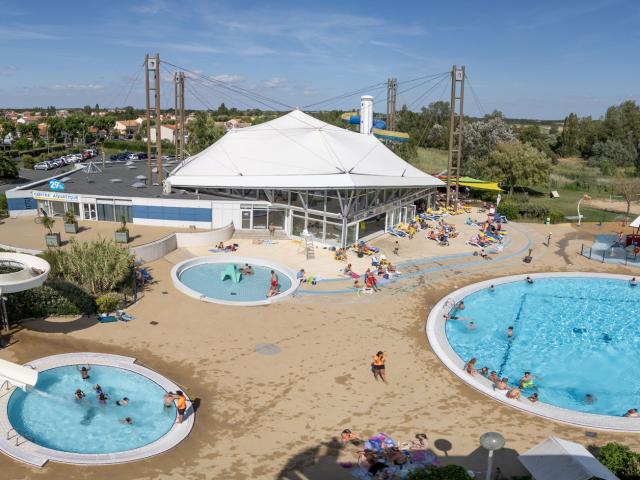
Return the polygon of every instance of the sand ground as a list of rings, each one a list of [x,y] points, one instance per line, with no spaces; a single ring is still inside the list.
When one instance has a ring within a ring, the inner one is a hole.
[[[36,224],[34,215],[14,218],[5,218],[0,225],[0,244],[10,246],[36,250],[46,249],[44,237],[46,231],[41,224]],[[115,230],[121,226],[119,222],[78,221],[79,229],[78,234],[68,234],[64,232],[63,219],[57,216],[52,231],[60,233],[63,246],[72,238],[80,242],[94,240],[100,238],[113,239]],[[127,224],[130,234],[130,240],[128,247],[137,246],[157,240],[174,232],[186,232],[194,230]]]
[[[464,242],[473,232],[471,227],[461,227],[464,233],[448,247],[439,247],[419,235],[412,240],[400,239],[400,256],[391,254],[395,238],[386,236],[374,241],[392,260],[415,262],[403,269],[405,278],[386,287],[380,293],[362,296],[344,292],[352,281],[321,282],[316,287],[304,286],[297,296],[266,307],[238,308],[200,302],[175,291],[168,274],[174,263],[193,255],[209,254],[205,249],[177,251],[149,266],[156,280],[139,303],[128,310],[137,318],[131,323],[97,324],[93,318],[60,318],[29,321],[12,337],[16,343],[0,352],[1,358],[21,362],[51,354],[74,351],[93,351],[130,355],[175,381],[200,402],[192,435],[175,449],[157,457],[127,465],[89,468],[51,463],[39,471],[0,455],[1,478],[24,479],[45,475],[52,479],[172,479],[353,479],[338,463],[356,459],[352,448],[341,448],[336,437],[346,427],[364,436],[382,431],[403,442],[424,431],[429,437],[431,447],[444,463],[458,463],[481,473],[485,467],[485,452],[478,447],[478,436],[487,431],[499,431],[506,437],[506,448],[498,452],[496,464],[505,475],[526,474],[515,457],[552,434],[587,445],[616,440],[640,450],[639,435],[587,431],[535,417],[494,402],[457,380],[432,353],[423,328],[430,307],[454,288],[495,276],[536,271],[602,271],[633,274],[626,267],[596,263],[578,255],[581,243],[591,243],[594,233],[616,231],[620,225],[585,226],[510,224],[510,243],[491,261],[480,260]],[[241,240],[238,254],[272,259],[324,278],[336,277],[341,264],[332,259],[330,252],[319,248],[315,260],[306,261],[295,243],[284,241],[268,246]],[[371,355],[380,349],[387,352],[388,385],[373,380],[369,367]],[[256,352],[256,344],[271,343],[282,349],[278,355],[264,355]],[[521,258],[532,247],[534,262],[525,265]],[[354,271],[364,270],[366,259],[355,258]],[[553,232],[551,246],[542,245],[549,231]],[[465,218],[455,217],[459,225]]]

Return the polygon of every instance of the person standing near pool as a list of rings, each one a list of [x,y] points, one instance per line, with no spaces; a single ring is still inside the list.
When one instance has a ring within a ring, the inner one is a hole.
[[[386,378],[385,365],[386,359],[385,355],[383,351],[378,351],[373,357],[372,368],[374,379],[378,380],[378,377],[386,383]]]
[[[183,423],[184,417],[186,410],[186,406],[187,400],[185,395],[181,390],[177,390],[175,395],[173,396],[176,401],[176,406],[178,413],[177,421],[179,424]]]

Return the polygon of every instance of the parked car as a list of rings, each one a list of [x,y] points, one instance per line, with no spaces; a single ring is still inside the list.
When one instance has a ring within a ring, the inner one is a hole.
[[[74,163],[74,158],[71,156],[63,156],[65,157],[61,157],[57,160],[62,160],[65,165],[68,165]]]
[[[131,153],[127,155],[127,160],[132,161],[138,160],[139,158],[139,156],[138,155],[134,153]]]
[[[53,168],[51,165],[48,161],[44,161],[46,162],[41,162],[34,165],[33,169],[36,170],[49,170]]]
[[[147,153],[142,152],[138,152],[137,155],[139,160],[146,160],[148,157]]]

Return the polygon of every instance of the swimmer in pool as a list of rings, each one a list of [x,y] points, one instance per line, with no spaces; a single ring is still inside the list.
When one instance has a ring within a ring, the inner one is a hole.
[[[629,281],[629,285],[632,287],[634,287],[638,285],[638,283],[635,276]]]
[[[467,373],[473,376],[476,372],[476,368],[475,368],[477,360],[474,356],[466,363],[464,368]]]
[[[496,371],[491,371],[489,377],[488,377],[490,381],[496,384],[500,381],[500,378],[498,376]]]
[[[589,405],[592,404],[593,404],[598,400],[593,395],[588,393],[588,394],[585,395],[585,403]]]
[[[638,409],[634,408],[630,409],[622,416],[627,417],[639,417]]]
[[[515,387],[514,387],[507,392],[506,397],[510,399],[520,400],[521,396],[521,392],[519,388]]]
[[[506,334],[508,339],[511,340],[513,339],[514,330],[513,326],[509,326],[507,329]]]
[[[133,423],[133,421],[131,417],[126,417],[122,419],[121,418],[120,422],[127,425],[132,425]]]
[[[485,366],[480,369],[479,373],[486,378],[488,377],[489,373],[488,367]]]
[[[77,389],[75,393],[75,398],[76,400],[80,400],[84,399],[86,395],[81,389]]]
[[[533,376],[532,376],[530,372],[524,372],[524,376],[520,379],[519,383],[520,389],[534,388]]]
[[[528,284],[532,284],[534,283],[533,279],[529,276],[526,277],[526,281]]]
[[[98,384],[96,384],[94,388],[95,392],[97,395],[101,395],[103,392],[101,386]]]
[[[464,310],[465,308],[465,306],[464,301],[460,301],[456,306],[455,308],[457,308],[459,310]]]
[[[468,317],[461,317],[454,315],[448,314],[444,316],[446,320],[467,320],[470,318]]]
[[[106,405],[107,401],[108,398],[106,394],[102,392],[102,393],[99,394],[98,399],[99,404],[104,405]]]
[[[126,397],[122,398],[122,399],[115,402],[117,406],[127,406],[129,402],[129,399]]]
[[[495,287],[494,285],[490,285],[489,289],[491,293],[495,292]]]
[[[477,326],[474,321],[472,321],[472,320],[468,322],[466,326],[468,330],[474,330],[478,327]]]
[[[504,377],[498,381],[495,385],[495,388],[499,390],[507,390],[509,389],[508,384],[508,377]]]
[[[534,403],[538,401],[538,393],[533,393],[532,395],[528,397],[528,400]]]
[[[76,367],[77,369],[81,374],[81,376],[83,380],[88,380],[90,377],[89,372],[91,368],[89,367],[83,366],[80,368],[79,369],[77,365]]]
[[[175,395],[173,392],[169,392],[165,394],[163,398],[164,408],[169,408],[173,405],[174,401]]]

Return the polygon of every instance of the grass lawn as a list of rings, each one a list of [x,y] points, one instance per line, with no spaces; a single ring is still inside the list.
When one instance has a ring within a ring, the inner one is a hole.
[[[438,174],[447,170],[448,154],[447,150],[441,150],[430,148],[425,148],[419,147],[417,150],[417,158],[411,161],[410,163],[417,168],[429,174]]]
[[[543,196],[539,197],[529,196],[529,202],[535,204],[544,206],[553,211],[561,212],[564,216],[577,217],[577,204],[584,192],[575,190],[558,188],[558,192],[561,198],[551,198],[548,196]],[[625,216],[623,214],[594,209],[581,205],[580,211],[583,216],[583,221],[590,222],[606,222],[620,220]],[[593,194],[591,198],[596,198],[600,196]],[[570,221],[576,222],[577,218]],[[600,195],[602,198],[606,195]]]

